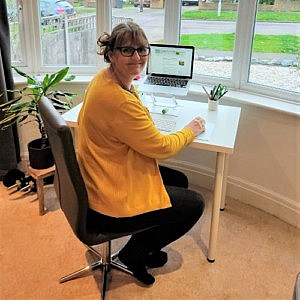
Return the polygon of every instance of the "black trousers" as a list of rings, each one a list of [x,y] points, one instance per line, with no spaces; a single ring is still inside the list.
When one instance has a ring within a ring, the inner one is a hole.
[[[115,218],[101,214],[90,209],[88,212],[88,220],[92,223],[94,228],[98,223],[101,230],[113,233],[132,232],[139,232],[133,234],[123,249],[130,255],[130,254],[138,260],[143,260],[148,253],[158,251],[179,238],[189,231],[202,215],[204,208],[204,202],[202,196],[198,193],[187,189],[188,180],[183,173],[168,168],[162,167],[161,172],[164,182],[172,183],[172,177],[177,185],[165,185],[169,195],[172,207],[164,209],[153,211],[130,217]],[[179,178],[184,178],[183,182]]]
[[[167,185],[180,187],[187,188],[188,188],[189,182],[187,176],[183,173],[179,171],[163,166],[159,166],[160,173],[162,177],[164,185],[167,186]]]

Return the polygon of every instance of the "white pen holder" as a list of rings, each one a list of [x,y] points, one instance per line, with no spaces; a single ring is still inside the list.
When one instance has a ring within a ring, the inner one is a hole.
[[[218,109],[219,101],[220,100],[212,100],[208,99],[208,110],[212,111],[216,111]]]

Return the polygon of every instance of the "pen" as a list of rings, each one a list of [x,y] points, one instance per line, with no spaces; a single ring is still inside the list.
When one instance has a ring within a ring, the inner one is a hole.
[[[209,94],[204,86],[202,86],[202,87],[207,95],[210,100],[211,98],[210,94]]]
[[[214,99],[216,100],[220,99],[215,97],[218,97],[220,90],[220,86],[221,86],[219,83],[215,90]]]
[[[216,86],[214,86],[212,91],[211,92],[211,99],[213,100],[215,96],[215,94]]]

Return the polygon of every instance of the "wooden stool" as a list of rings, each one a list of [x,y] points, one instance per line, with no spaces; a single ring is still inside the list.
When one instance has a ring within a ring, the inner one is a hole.
[[[39,213],[40,215],[44,215],[44,209],[45,211],[44,204],[44,183],[43,179],[52,175],[54,175],[55,171],[55,165],[52,166],[52,167],[45,169],[33,169],[32,167],[28,166],[28,171],[29,173],[36,181],[37,195],[39,203]]]

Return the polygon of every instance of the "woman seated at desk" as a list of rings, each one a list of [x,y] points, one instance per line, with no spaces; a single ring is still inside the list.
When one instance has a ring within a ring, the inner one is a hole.
[[[143,30],[135,23],[118,24],[110,34],[104,33],[98,40],[101,54],[109,66],[98,73],[89,84],[79,116],[78,157],[81,169],[88,193],[90,210],[88,218],[94,225],[98,222],[102,229],[111,232],[135,232],[137,229],[141,231],[132,235],[130,239],[119,253],[119,259],[132,271],[136,278],[145,284],[153,284],[156,279],[147,271],[147,267],[161,267],[167,262],[167,253],[160,249],[179,238],[192,228],[203,213],[204,203],[201,195],[173,183],[173,171],[175,178],[179,172],[171,169],[167,170],[168,177],[164,175],[166,168],[160,173],[157,160],[167,159],[180,151],[205,129],[205,121],[199,117],[191,121],[186,127],[179,131],[165,136],[157,130],[147,109],[143,106],[132,81],[144,68],[150,53],[149,43]]]

